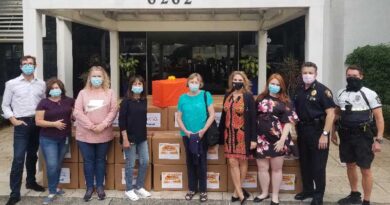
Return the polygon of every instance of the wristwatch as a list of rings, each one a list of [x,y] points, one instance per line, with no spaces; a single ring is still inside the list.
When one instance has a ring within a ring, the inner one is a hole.
[[[324,130],[322,134],[323,135],[328,137],[329,136],[329,132],[328,132]]]
[[[383,138],[380,138],[376,137],[375,140],[377,142],[380,144],[383,144]]]

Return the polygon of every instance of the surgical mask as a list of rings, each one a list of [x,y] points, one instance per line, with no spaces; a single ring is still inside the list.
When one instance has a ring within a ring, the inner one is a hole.
[[[360,90],[361,89],[363,85],[362,84],[362,80],[360,78],[354,77],[348,77],[347,80],[347,91],[352,91],[356,92]]]
[[[303,74],[302,77],[304,83],[307,84],[312,84],[315,80],[314,74]]]
[[[29,64],[24,64],[26,65],[23,65],[21,69],[22,69],[22,71],[24,74],[29,76],[30,75],[34,73],[35,68],[34,66]]]
[[[95,87],[100,87],[102,85],[103,81],[101,77],[91,77],[91,84]]]
[[[269,84],[268,88],[270,93],[272,94],[276,94],[279,93],[280,89],[281,89],[280,86],[271,84]]]
[[[61,96],[62,92],[62,90],[57,88],[58,89],[52,89],[49,91],[49,95],[52,97],[57,97]]]
[[[189,83],[189,88],[191,92],[195,92],[199,90],[200,85],[195,83]]]
[[[131,89],[133,93],[138,94],[142,93],[143,89],[143,87],[141,86],[132,86],[132,89]]]
[[[234,89],[234,90],[238,90],[242,89],[244,85],[243,82],[233,82],[232,85]]]

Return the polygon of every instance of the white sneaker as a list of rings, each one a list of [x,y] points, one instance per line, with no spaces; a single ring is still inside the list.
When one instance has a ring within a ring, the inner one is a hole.
[[[136,190],[138,189],[135,189],[136,194],[141,198],[146,198],[151,196],[151,193],[147,191],[143,188],[139,188],[141,189]]]
[[[139,199],[138,195],[134,192],[134,189],[133,189],[129,191],[124,192],[126,193],[125,194],[130,200],[135,201],[139,200]]]

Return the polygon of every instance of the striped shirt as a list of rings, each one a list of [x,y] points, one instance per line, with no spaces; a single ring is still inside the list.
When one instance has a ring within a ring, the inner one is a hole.
[[[34,77],[34,79],[30,81],[26,80],[22,74],[18,77],[10,80],[6,82],[6,84],[2,103],[3,117],[7,119],[13,117],[17,118],[22,117],[27,117],[34,116],[35,114],[38,103],[45,97],[45,82],[39,79]]]

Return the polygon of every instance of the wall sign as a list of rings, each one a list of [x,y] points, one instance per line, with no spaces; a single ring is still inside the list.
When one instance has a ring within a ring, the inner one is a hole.
[[[192,4],[192,0],[147,0],[150,5],[181,5],[179,4],[186,5],[190,5]]]

